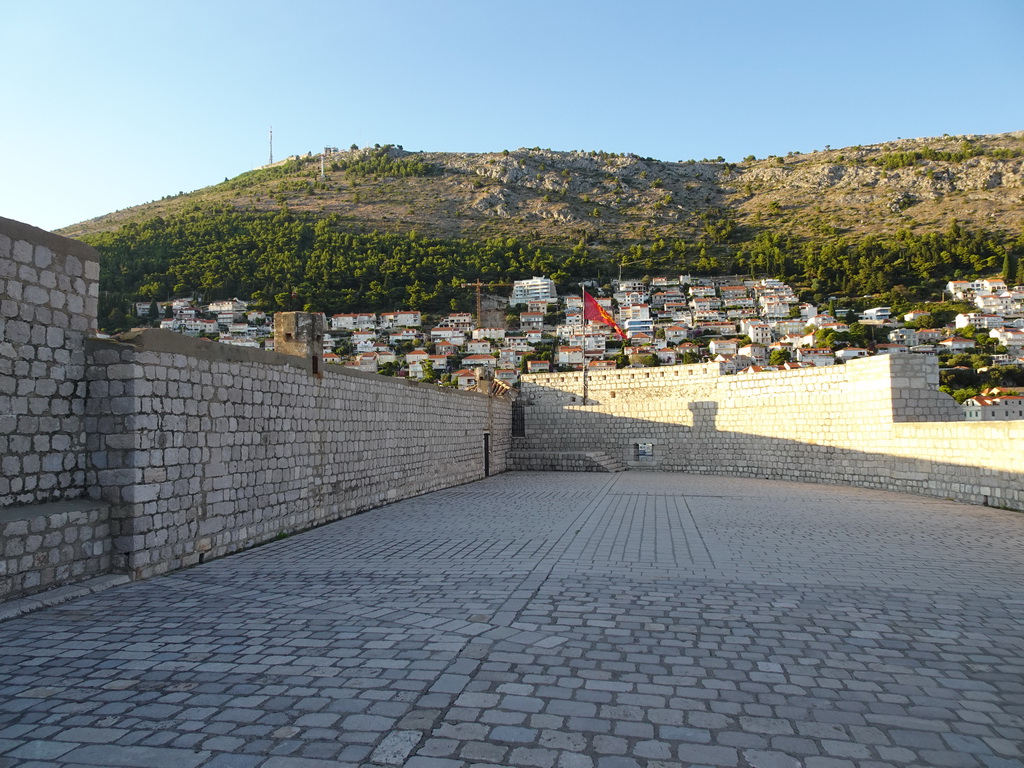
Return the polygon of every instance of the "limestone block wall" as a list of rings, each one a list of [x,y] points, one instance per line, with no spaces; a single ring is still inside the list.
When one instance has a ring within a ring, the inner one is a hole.
[[[97,253],[90,247],[8,219],[0,218],[0,508],[81,497],[85,492],[85,371],[84,338],[95,327],[99,270]]]
[[[547,452],[601,451],[631,467],[675,469],[685,462],[681,454],[689,453],[696,414],[686,406],[691,403],[711,403],[716,399],[721,366],[716,364],[685,366],[669,366],[646,369],[627,369],[597,372],[588,375],[587,405],[583,404],[581,375],[577,373],[523,375],[519,402],[523,405],[527,437],[514,439],[514,449]],[[639,442],[653,444],[658,461],[653,463],[635,456],[634,446]]]
[[[110,503],[115,550],[114,565],[142,578],[264,542],[279,534],[307,528],[400,499],[484,477],[484,432],[490,433],[490,473],[505,471],[510,444],[511,404],[509,400],[326,366],[320,376],[312,375],[307,359],[209,343],[162,331],[146,331],[114,341],[90,341],[90,395],[86,424],[91,462],[87,480],[95,496]]]
[[[109,504],[84,500],[71,500],[0,510],[0,600],[13,596],[27,595],[51,587],[71,583],[110,572],[112,543],[109,525]]]
[[[526,436],[514,439],[516,454],[582,450],[602,450],[632,467],[847,484],[920,493],[1024,510],[1024,423],[1002,422],[986,433],[981,423],[965,423],[956,402],[939,391],[935,360],[916,356],[887,356],[854,361],[844,366],[743,376],[723,376],[717,367],[705,365],[622,370],[589,375],[588,405],[583,406],[580,374],[548,374],[523,377],[522,394]]]

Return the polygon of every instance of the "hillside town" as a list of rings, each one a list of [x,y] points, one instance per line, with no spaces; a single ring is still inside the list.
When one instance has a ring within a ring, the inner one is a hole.
[[[746,375],[840,364],[862,357],[887,354],[934,354],[944,360],[978,351],[979,337],[993,365],[1024,366],[1024,286],[1007,286],[1002,279],[954,280],[945,286],[950,298],[977,308],[958,314],[950,325],[924,328],[929,312],[912,312],[894,317],[889,307],[873,307],[857,313],[801,302],[792,287],[779,280],[679,275],[614,281],[610,291],[587,287],[613,327],[584,311],[584,294],[558,295],[554,281],[543,276],[514,282],[501,323],[482,324],[474,314],[460,311],[432,319],[417,310],[345,313],[325,317],[324,362],[472,390],[484,379],[515,386],[521,374],[715,362],[726,374]],[[273,350],[273,318],[237,298],[203,305],[184,299],[136,304],[136,312],[169,330],[234,345]],[[968,399],[963,403],[967,419],[1024,418],[1024,398],[1017,391],[992,391]]]

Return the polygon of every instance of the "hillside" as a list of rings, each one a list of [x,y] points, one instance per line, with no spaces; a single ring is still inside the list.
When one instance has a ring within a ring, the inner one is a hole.
[[[581,279],[675,273],[772,275],[792,283],[807,299],[820,302],[834,296],[898,305],[938,299],[948,278],[1001,272],[1014,282],[1024,282],[1024,131],[1010,134],[909,140],[730,163],[714,160],[671,162],[599,152],[557,152],[536,148],[485,154],[408,152],[394,145],[295,157],[200,190],[127,209],[61,230],[96,246],[101,251],[101,316],[127,308],[128,301],[200,294],[207,298],[251,297],[267,309],[362,310],[471,308],[461,280],[508,281],[545,273],[567,288]]]
[[[127,209],[60,230],[71,238],[114,229],[126,222],[173,214],[195,204],[218,203],[244,210],[271,211],[286,204],[291,211],[338,215],[342,222],[364,231],[417,232],[433,237],[481,239],[514,236],[554,246],[587,242],[621,247],[662,238],[714,243],[742,231],[752,233],[767,227],[780,234],[803,239],[841,235],[853,240],[907,228],[913,231],[941,231],[953,223],[1016,236],[1024,225],[1024,131],[1000,135],[905,139],[869,146],[834,149],[732,163],[706,161],[670,162],[598,152],[558,152],[536,148],[485,154],[406,152],[397,147],[349,150],[326,155],[322,179],[320,154],[296,158],[203,189]]]

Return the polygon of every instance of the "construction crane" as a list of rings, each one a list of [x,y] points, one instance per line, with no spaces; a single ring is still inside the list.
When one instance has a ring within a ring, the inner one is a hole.
[[[490,288],[508,286],[512,285],[511,283],[497,282],[483,282],[479,279],[473,283],[466,282],[462,283],[460,287],[467,288],[476,288],[476,321],[479,328],[482,324],[482,288],[486,287]]]

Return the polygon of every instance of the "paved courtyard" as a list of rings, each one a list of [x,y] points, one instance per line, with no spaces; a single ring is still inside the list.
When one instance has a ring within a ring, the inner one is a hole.
[[[630,472],[618,474],[512,473],[399,503],[179,573],[111,589],[0,623],[0,766],[126,766],[130,768],[325,768],[339,766],[606,768],[685,766],[864,768],[888,766],[1020,768],[1024,763],[1024,515],[940,500],[847,488],[678,474]]]

